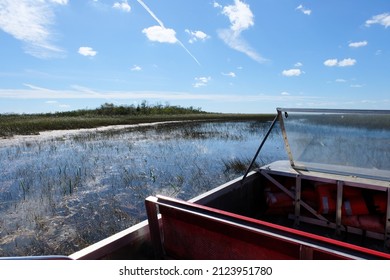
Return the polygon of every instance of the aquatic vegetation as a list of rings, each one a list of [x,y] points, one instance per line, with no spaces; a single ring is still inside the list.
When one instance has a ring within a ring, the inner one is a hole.
[[[231,159],[224,161],[226,160],[223,161],[225,168],[224,172],[227,173],[233,172],[238,173],[244,173],[250,165],[251,161],[251,159],[249,158],[244,159],[234,158],[236,159]],[[255,162],[253,166],[253,168],[257,168],[261,166],[261,165]]]
[[[0,256],[52,254],[69,254],[147,218],[144,208],[144,200],[148,195],[162,194],[188,199],[243,174],[242,170],[232,168],[228,171],[225,163],[242,161],[242,167],[254,154],[268,124],[254,121],[244,122],[178,122],[120,129],[84,131],[78,133],[47,136],[36,136],[14,140],[0,140]],[[284,157],[280,135],[273,135],[271,143],[261,156],[261,161],[278,159]]]

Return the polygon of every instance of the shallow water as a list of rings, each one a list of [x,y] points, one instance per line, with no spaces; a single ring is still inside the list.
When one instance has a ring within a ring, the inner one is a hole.
[[[128,227],[146,218],[144,200],[148,195],[161,194],[186,199],[193,197],[243,174],[228,167],[229,161],[239,160],[248,161],[253,157],[261,140],[269,127],[269,123],[253,122],[193,122],[179,123],[175,122],[143,126],[113,127],[106,129],[101,129],[45,133],[39,136],[21,137],[0,141],[0,256],[55,254],[69,254]],[[285,157],[284,150],[280,135],[272,134],[260,154],[259,165]]]

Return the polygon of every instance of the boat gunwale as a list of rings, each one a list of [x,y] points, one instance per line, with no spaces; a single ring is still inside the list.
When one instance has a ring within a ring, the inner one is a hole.
[[[119,249],[124,247],[138,240],[142,240],[149,239],[149,228],[148,221],[144,220],[128,228],[108,237],[86,247],[68,256],[71,258],[77,260],[97,259],[101,259],[115,252]]]
[[[349,243],[300,230],[253,218],[203,205],[160,195],[148,197],[146,200],[155,205],[161,205],[170,208],[175,208],[195,215],[204,216],[210,215],[208,217],[217,221],[230,223],[234,227],[241,227],[260,232],[276,237],[280,237],[286,240],[295,241],[301,239],[299,244],[306,245],[310,244],[310,247],[315,248],[339,255],[339,256],[350,257],[353,259],[362,259],[364,254],[379,258],[390,259],[390,254]],[[346,251],[346,252],[336,250],[329,247],[321,246],[321,244],[327,244],[332,246],[330,247],[339,247]],[[352,254],[357,251],[357,255]],[[352,251],[351,254],[347,251]]]

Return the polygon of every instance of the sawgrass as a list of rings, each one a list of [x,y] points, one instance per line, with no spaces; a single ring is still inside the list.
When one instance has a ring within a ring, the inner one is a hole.
[[[144,207],[144,200],[147,196],[158,194],[188,199],[243,174],[249,164],[252,153],[257,147],[257,139],[268,128],[268,124],[255,121],[243,121],[248,115],[219,115],[211,121],[194,121],[182,123],[168,123],[150,126],[137,126],[116,130],[89,131],[60,136],[56,134],[52,137],[29,137],[22,141],[4,141],[10,143],[0,149],[0,166],[8,167],[0,170],[0,256],[69,254],[126,228],[146,218]],[[266,158],[267,152],[261,156]],[[228,117],[232,120],[225,122]],[[237,154],[237,158],[231,157]]]

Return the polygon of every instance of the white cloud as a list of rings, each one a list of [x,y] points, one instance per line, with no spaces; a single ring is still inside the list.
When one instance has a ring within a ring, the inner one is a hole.
[[[296,67],[301,67],[304,65],[300,62],[298,62],[293,65]]]
[[[127,0],[120,2],[116,2],[113,4],[113,8],[121,10],[125,12],[130,12],[131,10],[131,8],[127,1]]]
[[[166,43],[178,43],[195,61],[199,66],[200,64],[196,57],[185,47],[183,43],[175,37],[176,32],[172,29],[165,28],[164,24],[145,3],[141,0],[137,0],[137,1],[157,22],[160,25],[158,29],[158,26],[154,26],[147,28],[146,28],[142,31],[149,39],[149,40]]]
[[[339,78],[335,80],[336,82],[340,83],[344,83],[347,81],[344,79]]]
[[[298,68],[293,69],[285,70],[282,71],[282,75],[289,77],[295,76],[299,76],[304,73],[304,72],[300,70],[302,69],[296,69]]]
[[[254,19],[253,21],[254,16],[248,4],[244,3],[239,0],[235,0],[235,5],[230,5],[223,8],[222,14],[227,15],[231,23],[231,25],[230,29],[235,32],[241,33],[244,29],[245,30],[254,25]]]
[[[197,88],[199,87],[206,86],[211,79],[211,77],[196,77],[195,80],[195,84],[194,82],[193,87]]]
[[[344,59],[338,62],[338,66],[340,67],[344,67],[351,66],[355,65],[357,61],[355,59],[347,58],[348,59]]]
[[[236,74],[233,72],[230,72],[226,73],[222,73],[222,75],[227,76],[234,78],[236,77]]]
[[[362,41],[358,42],[351,42],[349,45],[349,47],[356,48],[367,46],[368,42],[366,41]]]
[[[307,15],[311,15],[312,11],[310,9],[306,9],[302,4],[300,5],[295,9],[300,11],[304,14]]]
[[[67,5],[68,4],[68,0],[50,0],[50,2],[51,2],[62,5]]]
[[[98,52],[92,49],[94,48],[88,47],[80,47],[78,51],[78,53],[84,56],[92,56],[92,57],[96,55],[97,53]]]
[[[54,9],[56,5],[65,5],[69,2],[66,0],[17,0],[0,0],[0,29],[11,35],[16,39],[21,41],[25,44],[24,46],[25,52],[39,58],[46,58],[63,55],[64,51],[53,43],[54,39],[54,33],[51,27],[55,24],[55,18]]]
[[[155,25],[157,26],[153,26],[143,29],[142,31],[147,37],[150,41],[154,41],[162,43],[169,43],[173,44],[178,42],[178,39],[176,38],[176,34],[175,30]]]
[[[390,26],[390,13],[384,13],[382,14],[376,15],[374,16],[370,19],[366,21],[366,26],[370,26],[374,24],[379,24],[385,26],[386,28]]]
[[[254,25],[254,16],[248,4],[244,3],[239,0],[235,0],[235,4],[223,7],[222,14],[228,17],[231,24],[229,29],[218,30],[218,36],[231,48],[240,52],[244,53],[252,59],[260,63],[266,61],[266,60],[257,53],[241,36],[242,31],[246,30]],[[222,8],[221,6],[214,3],[214,7]]]
[[[284,91],[280,93],[282,94],[280,95],[284,96],[288,96],[291,94],[288,92]]]
[[[71,106],[67,104],[63,104],[58,101],[54,100],[48,100],[43,103],[47,104],[47,105],[52,107],[55,108],[67,109],[71,108]]]
[[[213,3],[213,7],[216,8],[222,8],[222,4],[221,6],[218,2],[214,1]]]
[[[191,44],[200,40],[200,41],[204,41],[211,37],[202,31],[192,31],[188,29],[186,29],[185,32],[190,35],[189,43],[191,43]]]
[[[326,66],[330,67],[337,66],[338,62],[338,60],[336,59],[329,59],[325,61],[324,64]]]
[[[142,69],[140,66],[136,65],[134,65],[131,69],[131,71],[141,71]]]
[[[344,67],[353,66],[358,62],[354,59],[350,58],[347,58],[339,61],[338,59],[329,59],[324,62],[324,65],[330,67],[338,66],[339,67]]]

